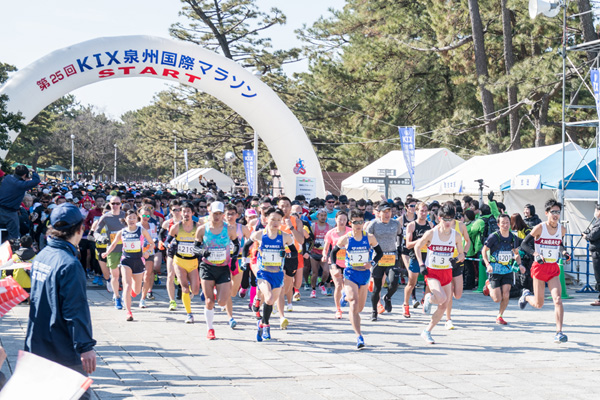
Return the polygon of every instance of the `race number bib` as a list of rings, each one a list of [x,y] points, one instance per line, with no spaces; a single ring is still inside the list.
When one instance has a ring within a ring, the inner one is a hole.
[[[320,238],[319,239],[315,239],[314,244],[314,248],[317,249],[322,249],[324,246],[324,239]]]
[[[559,248],[554,246],[541,246],[540,253],[544,259],[546,263],[556,263],[559,257]]]
[[[209,257],[206,260],[212,264],[224,264],[226,261],[226,257],[227,249],[225,248],[211,248]]]
[[[346,250],[344,247],[337,252],[336,258],[337,260],[341,260],[345,259],[346,255]]]
[[[116,235],[119,231],[115,231],[110,233],[110,239],[111,243],[113,243],[115,239]],[[122,244],[122,241],[121,241],[116,244]]]
[[[141,241],[139,240],[133,240],[129,241],[124,241],[123,244],[123,250],[128,253],[133,253],[140,252],[141,250]]]
[[[364,269],[364,264],[368,262],[369,260],[369,252],[365,250],[366,251],[363,251],[347,252],[347,256],[351,267],[363,267]]]
[[[498,252],[497,261],[498,263],[504,265],[508,265],[512,259],[513,253],[510,251],[500,251]]]
[[[283,259],[279,250],[274,250],[266,249],[261,252],[262,262],[263,267],[275,267],[279,269],[281,267]]]
[[[451,254],[445,253],[433,253],[431,256],[431,265],[430,267],[434,269],[447,269],[451,267],[450,262]]]
[[[396,262],[396,253],[394,252],[384,252],[383,256],[380,260],[378,264],[379,264],[379,266],[387,267],[394,266]]]
[[[193,243],[187,242],[178,242],[177,245],[177,253],[180,255],[190,257],[194,255],[193,251],[194,245]]]

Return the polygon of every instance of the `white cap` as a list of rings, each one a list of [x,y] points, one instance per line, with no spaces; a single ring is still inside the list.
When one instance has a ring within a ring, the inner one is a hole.
[[[211,204],[210,209],[211,213],[218,212],[224,213],[224,205],[222,202],[216,201]]]
[[[49,194],[50,192],[50,190],[48,189],[43,189],[42,193],[45,194]]]
[[[88,185],[87,188],[88,191],[90,191],[94,190],[94,187],[92,185]]]
[[[109,194],[106,198],[106,200],[107,202],[111,200],[112,196],[110,195]]]
[[[67,192],[65,195],[65,199],[69,200],[70,198],[72,201],[73,197],[73,194],[71,192]]]

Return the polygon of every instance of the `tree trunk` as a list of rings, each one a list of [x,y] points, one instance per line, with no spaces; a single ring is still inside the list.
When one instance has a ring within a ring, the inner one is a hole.
[[[478,0],[468,0],[469,10],[471,22],[474,48],[476,69],[481,95],[484,114],[484,119],[488,121],[493,118],[494,110],[495,112],[493,97],[492,93],[484,87],[488,77],[487,56],[485,51],[483,27],[479,10]],[[496,153],[500,150],[497,141],[497,126],[496,122],[489,122],[486,126],[486,135],[488,151],[491,153]]]
[[[586,42],[597,40],[598,36],[595,31],[593,21],[593,13],[589,12],[589,13],[582,15],[579,17],[583,33],[583,37]],[[591,11],[589,0],[577,0],[579,12],[581,13]],[[587,52],[587,56],[588,60],[593,60],[597,56],[597,52],[589,51],[591,52]]]
[[[511,70],[514,65],[514,56],[512,38],[511,13],[506,4],[508,0],[501,0],[503,33],[504,51],[504,55],[506,74],[510,75]],[[521,149],[521,144],[519,132],[517,130],[519,122],[518,119],[518,110],[513,110],[509,115],[509,124],[511,144],[510,149],[513,150]],[[517,97],[517,88],[512,85],[507,86],[508,102],[509,107],[512,108],[518,102]]]
[[[545,142],[546,138],[545,134],[542,129],[546,126],[547,122],[548,111],[550,99],[550,94],[544,94],[541,100],[540,107],[538,111],[538,117],[536,120],[535,128],[536,130],[535,147],[545,146]]]

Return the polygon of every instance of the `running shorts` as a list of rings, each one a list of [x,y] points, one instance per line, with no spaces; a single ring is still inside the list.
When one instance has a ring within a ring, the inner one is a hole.
[[[231,276],[235,276],[239,274],[241,270],[240,270],[238,261],[240,260],[236,258],[232,258],[231,261],[234,261],[235,259],[235,268],[232,272],[230,267],[231,275]]]
[[[302,258],[300,254],[297,258],[285,258],[284,263],[284,267],[285,275],[289,276],[290,277],[294,277],[296,273],[296,272],[299,268],[298,263],[299,265],[299,259],[303,259]]]
[[[111,269],[115,269],[119,267],[120,261],[122,254],[119,252],[112,252],[105,258],[107,267]]]
[[[181,268],[189,273],[198,268],[198,260],[197,258],[189,259],[185,259],[175,256],[173,259],[173,264]]]
[[[411,259],[410,258],[409,270],[410,272],[417,273],[417,274],[420,273],[420,267],[417,259],[415,258]]]
[[[453,278],[456,277],[463,275],[464,271],[464,261],[460,262],[461,263],[451,261],[452,269],[452,276]]]
[[[122,258],[120,261],[120,265],[122,266],[131,268],[133,274],[135,275],[146,272],[145,271],[145,264],[143,259],[141,258]]]
[[[536,279],[547,282],[553,278],[560,275],[560,269],[557,263],[547,263],[539,264],[534,261],[531,268],[531,276]]]
[[[359,288],[364,285],[368,284],[371,275],[370,270],[359,271],[351,268],[344,268],[344,275],[345,279],[349,280],[354,283],[358,285]]]
[[[428,273],[425,277],[426,283],[428,279],[434,279],[439,281],[442,286],[446,286],[452,282],[452,268],[444,269],[434,269],[427,267]]]
[[[270,284],[271,289],[275,289],[279,288],[283,286],[284,275],[284,271],[276,272],[270,272],[262,270],[257,271],[257,280],[264,280]]]
[[[231,281],[231,274],[228,266],[216,266],[208,264],[201,262],[199,270],[201,279],[206,280],[214,281],[216,285],[226,283]]]
[[[392,270],[395,272],[395,276],[398,277],[400,276],[400,269],[399,267],[391,266],[380,266],[378,265],[373,268],[372,273],[372,277],[375,279],[382,279],[384,275],[390,275],[390,270]]]
[[[503,274],[490,274],[489,279],[490,287],[493,289],[499,288],[505,285],[512,285],[514,281],[514,277],[512,271],[511,273]]]

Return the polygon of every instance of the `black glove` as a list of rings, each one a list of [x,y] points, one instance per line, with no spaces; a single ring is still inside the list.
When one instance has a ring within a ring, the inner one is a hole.
[[[286,256],[286,251],[284,250],[280,250],[280,257],[285,258]]]
[[[108,236],[102,236],[99,242],[100,244],[104,245],[108,245],[110,242],[110,240]]]
[[[420,273],[425,276],[426,274],[427,276],[428,272],[427,268],[425,264],[421,264],[420,267]]]
[[[237,269],[237,257],[232,257],[230,263],[230,271],[233,272]]]
[[[494,193],[495,192],[491,191],[490,192],[487,197],[488,197],[489,202],[490,201],[493,201]]]
[[[539,254],[535,257],[535,261],[539,264],[541,264],[545,263],[545,262],[544,258],[540,255]]]
[[[208,248],[206,250],[205,248],[202,255],[204,258],[208,258],[209,257],[211,253]]]

